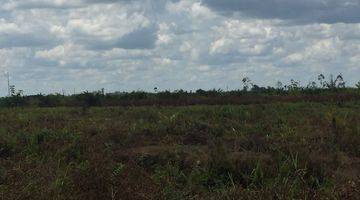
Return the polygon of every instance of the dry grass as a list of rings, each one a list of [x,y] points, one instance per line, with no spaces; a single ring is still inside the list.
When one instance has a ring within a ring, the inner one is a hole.
[[[0,119],[0,199],[356,199],[360,194],[360,101],[339,104],[333,103],[282,103],[262,105],[226,106],[149,107],[107,108],[91,108],[86,114],[79,108],[24,108],[2,109]]]

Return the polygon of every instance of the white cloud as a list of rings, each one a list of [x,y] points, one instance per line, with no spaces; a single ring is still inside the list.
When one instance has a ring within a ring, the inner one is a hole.
[[[231,8],[227,6],[230,1],[223,1],[224,5],[215,8],[215,1],[195,0],[120,0],[82,0],[68,1],[32,0],[26,1],[4,0],[0,7],[0,54],[1,70],[9,70],[13,77],[14,84],[28,92],[53,92],[62,88],[71,88],[92,90],[103,87],[113,90],[151,89],[155,86],[166,85],[166,89],[189,89],[223,87],[238,88],[242,76],[249,76],[256,82],[266,85],[275,84],[274,79],[285,80],[298,78],[305,82],[318,73],[343,73],[350,84],[358,81],[360,53],[360,24],[355,22],[356,16],[351,20],[352,24],[347,24],[349,15],[332,19],[333,22],[340,21],[346,23],[330,23],[325,20],[316,20],[314,16],[293,18],[263,15],[259,16],[256,10],[247,13],[237,8]],[[346,1],[356,7],[356,1]],[[38,82],[44,82],[44,86],[39,86]],[[7,93],[0,89],[3,94]]]
[[[303,0],[299,1],[285,0],[211,0],[202,0],[203,3],[214,10],[226,15],[231,15],[235,13],[239,13],[244,16],[265,19],[276,19],[289,20],[298,23],[315,23],[319,22],[328,23],[337,23],[341,22],[348,23],[360,23],[360,17],[358,14],[360,11],[360,2],[357,0]]]

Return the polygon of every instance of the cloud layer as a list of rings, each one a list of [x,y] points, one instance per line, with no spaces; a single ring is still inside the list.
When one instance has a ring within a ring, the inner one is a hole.
[[[14,84],[29,94],[43,92],[78,91],[105,88],[109,90],[134,90],[138,89],[151,90],[155,87],[162,89],[233,88],[241,87],[241,77],[248,76],[261,85],[274,85],[277,80],[286,81],[292,78],[300,80],[305,84],[319,73],[331,74],[343,73],[350,85],[358,81],[360,54],[360,5],[359,1],[315,0],[294,1],[286,0],[224,0],[220,1],[214,0],[76,0],[72,1],[58,0],[0,0],[0,70],[10,72]],[[0,89],[2,95],[6,94],[5,87]]]
[[[239,12],[245,16],[254,17],[262,19],[277,19],[290,20],[298,22],[307,23],[360,23],[360,1],[356,0],[303,0],[299,1],[285,0],[212,0],[203,0],[203,3],[215,10],[225,14],[231,14],[235,12]]]

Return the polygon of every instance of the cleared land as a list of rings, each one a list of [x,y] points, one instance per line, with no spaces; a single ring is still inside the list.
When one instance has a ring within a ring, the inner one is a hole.
[[[360,194],[360,100],[341,103],[281,103],[249,105],[166,107],[91,108],[85,111],[81,108],[6,108],[0,110],[0,191],[1,199],[243,199],[356,199]]]

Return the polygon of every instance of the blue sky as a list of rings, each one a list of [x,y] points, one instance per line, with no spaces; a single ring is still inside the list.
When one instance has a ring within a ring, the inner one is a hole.
[[[0,0],[0,75],[7,71],[11,73],[11,82],[27,94],[59,92],[63,90],[67,93],[78,91],[105,88],[109,91],[151,90],[155,87],[161,89],[184,89],[189,90],[219,88],[241,88],[241,77],[248,77],[258,84],[274,86],[278,80],[287,83],[293,78],[305,85],[319,74],[343,74],[348,84],[353,85],[360,80],[360,2],[356,0],[304,0],[300,1],[286,0],[71,0]],[[0,79],[0,95],[6,95],[6,78],[2,75]]]

